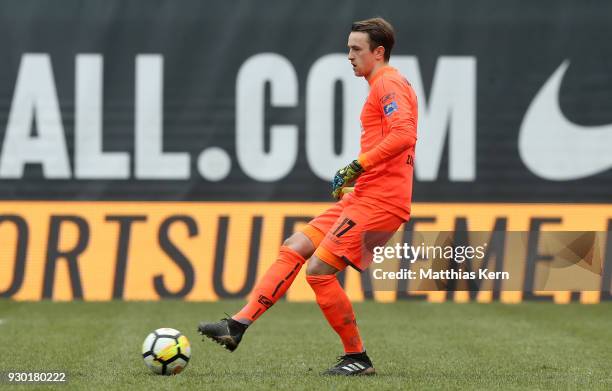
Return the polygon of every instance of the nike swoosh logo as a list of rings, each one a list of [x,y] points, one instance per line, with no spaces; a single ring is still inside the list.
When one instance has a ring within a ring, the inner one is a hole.
[[[521,159],[530,171],[542,178],[557,181],[573,180],[588,177],[607,170],[612,167],[612,124],[599,126],[582,126],[573,123],[566,118],[559,107],[559,92],[563,77],[569,65],[569,61],[565,60],[557,69],[540,90],[531,103],[521,125],[519,136],[519,151]]]

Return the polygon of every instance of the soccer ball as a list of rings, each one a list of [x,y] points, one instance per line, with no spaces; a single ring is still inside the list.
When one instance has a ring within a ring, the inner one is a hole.
[[[142,351],[144,362],[154,373],[164,375],[175,375],[181,372],[188,364],[191,354],[190,344],[187,338],[177,330],[170,328],[161,328],[154,331],[147,336],[143,342]]]

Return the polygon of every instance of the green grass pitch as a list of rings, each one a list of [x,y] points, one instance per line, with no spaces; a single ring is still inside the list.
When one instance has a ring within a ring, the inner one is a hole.
[[[342,353],[341,344],[314,303],[279,303],[249,329],[241,345],[233,354],[208,340],[202,341],[196,331],[197,321],[217,319],[240,308],[243,302],[233,301],[214,303],[159,302],[61,303],[26,303],[0,301],[0,370],[66,370],[70,379],[67,384],[43,388],[65,390],[74,389],[133,390],[190,389],[207,390],[332,389],[341,390],[382,389],[612,389],[612,303],[594,305],[533,303],[514,305],[401,302],[390,304],[368,302],[355,304],[356,315],[368,351],[378,371],[377,376],[366,378],[332,378],[319,375]],[[174,327],[187,335],[192,345],[192,358],[185,372],[175,377],[163,377],[152,374],[143,364],[140,352],[142,341],[149,332],[160,327]],[[4,383],[0,383],[0,388],[17,389]]]

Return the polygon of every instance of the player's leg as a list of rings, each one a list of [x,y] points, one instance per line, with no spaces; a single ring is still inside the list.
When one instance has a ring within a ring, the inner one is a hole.
[[[282,244],[277,260],[272,264],[256,285],[251,294],[248,302],[240,311],[229,318],[225,318],[218,322],[201,322],[197,330],[202,334],[212,339],[231,351],[235,350],[240,342],[247,327],[262,315],[283,296],[294,280],[304,263],[314,252],[316,248],[323,238],[324,234],[340,215],[343,203],[339,202],[325,212],[314,219],[300,231],[295,233]]]
[[[313,255],[308,262],[306,272],[308,282],[315,293],[317,303],[330,325],[340,337],[344,346],[345,353],[336,365],[329,369],[325,374],[336,375],[371,375],[375,373],[373,365],[365,350],[360,336],[352,306],[348,297],[336,278],[336,273],[347,266],[341,260],[335,259],[331,262],[321,260],[317,255]]]
[[[279,251],[278,258],[269,268],[254,288],[246,305],[237,313],[231,317],[225,318],[218,322],[201,322],[198,329],[201,334],[215,341],[231,351],[235,350],[240,342],[247,327],[259,317],[282,297],[293,282],[306,260],[313,254],[315,247],[309,236],[318,236],[322,238],[323,234],[310,227],[308,235],[303,232],[296,232],[284,242]]]
[[[328,231],[324,239],[308,262],[306,272],[308,281],[315,293],[317,302],[332,328],[337,332],[344,346],[345,355],[341,357],[340,362],[326,372],[327,374],[342,375],[361,375],[376,373],[365,351],[350,301],[336,278],[335,273],[350,265],[361,271],[367,268],[371,260],[370,249],[378,245],[384,245],[393,233],[404,223],[400,218],[382,209],[372,205],[355,203],[347,206],[337,221]]]
[[[303,232],[296,232],[284,242],[279,251],[278,258],[269,268],[252,291],[249,302],[237,313],[231,318],[248,326],[252,323],[281,298],[292,284],[302,266],[306,261],[315,251],[315,246],[313,240],[318,243],[324,235],[310,226],[307,226]]]

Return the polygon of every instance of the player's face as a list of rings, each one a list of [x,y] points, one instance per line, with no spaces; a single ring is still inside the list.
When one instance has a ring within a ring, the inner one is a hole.
[[[368,34],[364,32],[351,32],[348,39],[348,47],[349,51],[348,58],[352,65],[355,76],[369,77],[377,62],[377,58],[376,53],[370,50],[370,43]]]

